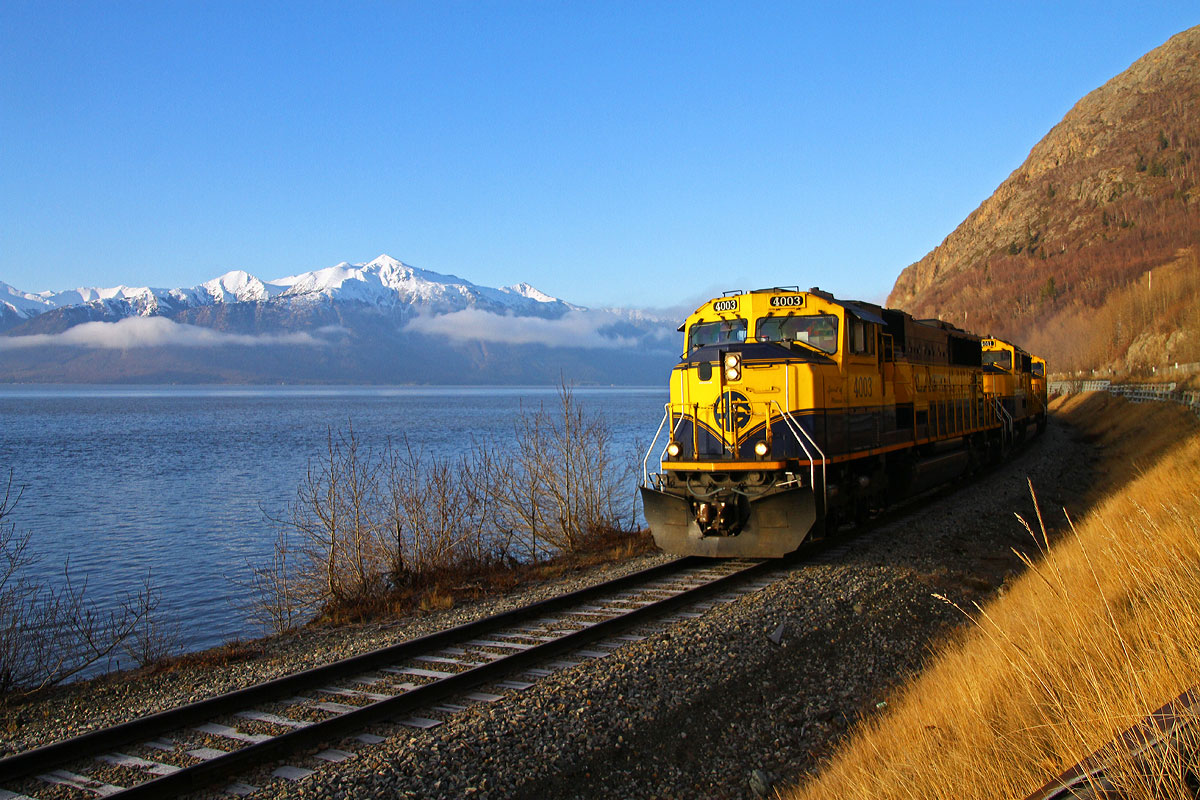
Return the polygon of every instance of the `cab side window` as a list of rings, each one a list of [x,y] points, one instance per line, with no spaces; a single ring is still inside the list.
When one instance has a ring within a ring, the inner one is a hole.
[[[850,340],[849,344],[851,352],[858,355],[875,355],[875,326],[854,317],[850,317],[849,332]]]

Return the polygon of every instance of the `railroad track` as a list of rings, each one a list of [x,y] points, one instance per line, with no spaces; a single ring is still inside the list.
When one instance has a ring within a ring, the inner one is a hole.
[[[687,557],[582,590],[437,633],[34,749],[0,760],[0,800],[36,800],[40,797],[86,797],[155,798],[176,796],[208,788],[234,795],[250,794],[260,787],[238,780],[252,773],[297,781],[316,770],[285,763],[264,774],[265,767],[288,759],[316,765],[353,758],[352,749],[384,740],[368,730],[380,722],[427,729],[474,704],[498,701],[505,693],[529,688],[539,678],[590,659],[604,657],[622,644],[640,638],[630,630],[678,614],[699,616],[703,610],[685,610],[707,600],[728,601],[771,583],[765,575],[780,568],[780,562],[718,561]],[[351,749],[325,749],[310,758],[301,754],[334,742]]]

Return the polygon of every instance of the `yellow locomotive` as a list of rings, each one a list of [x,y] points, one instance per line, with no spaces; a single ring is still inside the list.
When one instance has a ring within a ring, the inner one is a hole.
[[[984,376],[984,391],[998,398],[1004,410],[1005,422],[1010,423],[1018,440],[1024,440],[1029,425],[1035,425],[1039,434],[1045,427],[1048,402],[1044,359],[1031,355],[1015,344],[991,336],[982,340]]]
[[[1049,400],[1048,395],[1048,381],[1045,360],[1038,356],[1031,356],[1031,391],[1034,402],[1035,422],[1038,434],[1045,429],[1047,418]]]
[[[777,557],[791,552],[810,536],[819,536],[909,494],[947,480],[987,460],[998,458],[1017,432],[1016,387],[1021,379],[1010,374],[1007,385],[997,368],[989,386],[982,339],[939,320],[916,320],[904,312],[861,302],[840,301],[824,291],[778,288],[729,292],[702,305],[682,324],[686,347],[670,378],[670,400],[643,466],[642,496],[645,515],[659,547],[670,553],[714,556]],[[651,475],[648,463],[665,431],[666,441],[658,455],[662,470]]]

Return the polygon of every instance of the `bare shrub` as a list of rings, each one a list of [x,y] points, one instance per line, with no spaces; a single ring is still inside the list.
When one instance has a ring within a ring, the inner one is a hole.
[[[546,540],[547,524],[544,518],[545,510],[538,484],[545,479],[546,466],[534,438],[538,431],[538,422],[522,416],[511,440],[476,442],[469,459],[471,467],[469,474],[473,493],[485,499],[486,507],[485,525],[503,540],[505,552],[515,559],[538,560],[549,554],[552,544]]]
[[[234,581],[241,591],[240,596],[246,598],[243,608],[250,620],[264,629],[276,633],[281,633],[294,629],[311,617],[315,610],[312,593],[306,591],[298,577],[296,569],[296,556],[291,545],[288,527],[278,524],[270,559],[267,563],[258,565],[250,564],[250,577],[248,581]]]
[[[586,412],[565,384],[559,389],[559,408],[554,414],[541,407],[518,418],[512,437],[476,442],[468,453],[457,457],[431,456],[404,437],[399,447],[390,442],[379,452],[365,446],[353,430],[328,434],[325,451],[310,467],[285,515],[274,520],[279,531],[270,562],[253,568],[247,591],[252,619],[279,633],[317,614],[376,609],[392,594],[454,577],[462,584],[472,574],[544,560],[555,555],[614,545],[614,535],[626,535],[634,529],[633,474],[635,460],[616,452],[611,429],[599,414]]]
[[[1180,253],[1172,262],[1154,265],[1153,271],[1130,275],[1127,280],[1111,284],[1096,302],[1085,302],[1079,298],[1043,315],[1034,325],[1027,322],[1011,325],[1007,331],[1030,350],[1046,357],[1053,372],[1086,371],[1102,367],[1137,370],[1166,365],[1176,361],[1184,363],[1200,360],[1200,250],[1194,247]]]
[[[285,524],[295,541],[293,553],[298,557],[296,577],[300,584],[298,596],[308,605],[316,607],[351,603],[381,589],[384,578],[377,555],[382,509],[379,501],[380,459],[370,448],[364,448],[352,425],[344,432],[328,433],[325,453],[315,464],[310,462],[307,474],[299,487],[296,499],[289,507]]]
[[[566,383],[559,387],[559,410],[555,415],[540,406],[537,411],[523,414],[515,426],[512,439],[477,443],[472,456],[476,491],[489,500],[489,520],[497,533],[511,536],[527,558],[539,559],[556,552],[578,552],[586,548],[603,532],[611,530],[632,530],[634,517],[633,496],[633,461],[617,453],[610,427],[600,414],[585,412]]]
[[[30,533],[17,533],[16,524],[10,520],[23,492],[14,488],[11,472],[0,502],[0,695],[25,695],[70,679],[108,660],[135,636],[142,635],[143,648],[158,648],[164,640],[153,635],[153,613],[160,599],[147,578],[142,589],[126,596],[115,609],[104,611],[86,598],[87,581],[75,578],[68,563],[64,563],[61,586],[54,587],[28,577],[29,572],[41,559],[30,550]]]
[[[482,510],[479,496],[465,478],[473,468],[467,460],[433,456],[413,447],[406,436],[402,448],[393,448],[390,443],[384,457],[387,542],[386,547],[390,578],[394,586],[407,585],[433,572],[482,561],[487,557],[479,534],[482,526]]]
[[[461,483],[462,464],[452,459],[429,457],[406,440],[400,449],[389,443],[380,451],[366,446],[350,424],[344,432],[328,431],[325,450],[309,467],[283,517],[271,519],[278,527],[270,561],[252,568],[252,576],[245,588],[251,618],[272,632],[285,632],[321,613],[337,615],[378,606],[395,589],[411,585],[422,576],[467,563],[478,557],[479,519],[472,496]]]
[[[178,655],[182,649],[182,632],[178,620],[168,620],[157,614],[147,614],[137,621],[131,630],[129,635],[121,644],[121,650],[139,666],[143,667],[162,663]],[[149,572],[144,580],[140,595],[152,599],[154,606],[158,606],[160,593],[151,585]]]

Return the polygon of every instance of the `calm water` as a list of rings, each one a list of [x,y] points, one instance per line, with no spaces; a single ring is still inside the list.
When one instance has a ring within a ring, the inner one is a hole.
[[[161,593],[163,618],[179,620],[187,648],[207,647],[237,636],[257,635],[236,605],[237,585],[270,550],[274,532],[264,513],[279,516],[293,496],[310,460],[319,458],[328,430],[344,429],[348,422],[367,445],[379,446],[406,433],[413,444],[443,455],[460,451],[475,436],[506,435],[522,410],[559,406],[556,388],[362,387],[74,387],[0,386],[0,479],[11,472],[24,493],[13,517],[19,531],[31,532],[39,576],[55,581],[68,558],[74,575],[87,575],[89,596],[102,605],[139,586],[148,571]],[[661,418],[666,388],[583,389],[573,392],[585,408],[603,414],[621,444],[649,443]]]

